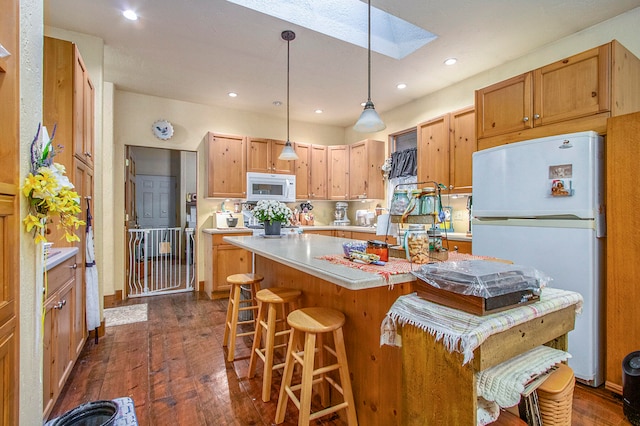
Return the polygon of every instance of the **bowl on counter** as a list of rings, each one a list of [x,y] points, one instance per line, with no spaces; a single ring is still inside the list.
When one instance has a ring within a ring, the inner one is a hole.
[[[226,218],[227,227],[236,227],[236,226],[238,222],[238,218],[236,217],[230,217]]]
[[[344,255],[349,258],[352,251],[356,251],[364,253],[366,252],[367,245],[367,241],[351,241],[343,243],[343,249]]]

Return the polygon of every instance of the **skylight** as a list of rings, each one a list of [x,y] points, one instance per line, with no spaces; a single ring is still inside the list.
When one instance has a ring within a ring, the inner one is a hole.
[[[260,0],[227,0],[230,2],[286,21],[367,49],[367,4],[359,0],[272,0],[268,1]],[[402,59],[438,37],[436,35],[379,9],[372,7],[371,12],[371,49],[376,52],[397,59]]]

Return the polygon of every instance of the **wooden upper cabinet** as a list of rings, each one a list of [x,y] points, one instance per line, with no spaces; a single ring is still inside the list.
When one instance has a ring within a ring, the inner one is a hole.
[[[85,65],[79,52],[77,46],[74,45],[74,64],[73,77],[74,81],[73,110],[73,147],[75,156],[83,161],[93,168],[94,161],[94,88]]]
[[[296,179],[296,199],[303,199],[310,198],[311,191],[310,190],[310,175],[311,171],[310,167],[311,157],[311,144],[297,143],[295,145],[295,151],[299,158],[294,164]]]
[[[327,147],[322,145],[295,143],[295,149],[299,159],[295,161],[296,187],[296,199],[326,199],[327,195]]]
[[[543,125],[589,115],[593,115],[610,110],[610,97],[609,93],[610,79],[609,69],[611,44],[607,44],[556,62],[534,71],[534,126]]]
[[[418,124],[417,132],[418,160],[418,182],[433,182],[441,183],[448,187],[450,182],[449,173],[449,141],[450,135],[449,114]]]
[[[607,118],[640,110],[640,91],[637,86],[640,79],[640,60],[615,40],[606,44],[555,62],[532,71],[476,91],[477,132],[478,149],[484,149],[503,144],[560,134],[592,130],[605,134]]]
[[[260,138],[249,138],[247,145],[247,172],[254,172],[288,174],[295,174],[295,166],[294,161],[282,160],[277,159],[286,143],[285,141]]]
[[[369,139],[349,145],[349,199],[380,199],[384,198],[384,183],[381,168],[385,158],[385,151],[384,142]]]
[[[450,149],[449,155],[450,164],[449,168],[450,172],[450,189],[457,191],[469,190],[472,185],[472,155],[477,149],[475,113],[474,107],[469,107],[450,114],[451,118]]]
[[[531,116],[533,107],[532,88],[532,72],[526,73],[476,91],[475,100],[477,119],[477,132],[478,138],[493,136],[527,129],[533,127],[533,121]]]
[[[309,183],[311,192],[310,197],[312,199],[327,199],[327,185],[328,181],[327,168],[327,147],[322,145],[315,145],[311,145],[310,170],[310,176]]]
[[[328,190],[327,193],[327,199],[332,200],[347,200],[349,196],[349,146],[345,145],[337,145],[335,146],[328,146],[327,151]]]
[[[246,198],[246,138],[241,136],[237,136],[208,133],[206,142],[207,152],[207,197],[226,198]]]

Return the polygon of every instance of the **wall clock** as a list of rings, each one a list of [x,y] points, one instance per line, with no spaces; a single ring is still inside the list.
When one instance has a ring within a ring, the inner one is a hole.
[[[152,126],[152,130],[154,135],[161,140],[166,140],[170,139],[173,135],[174,131],[172,124],[167,120],[156,120]]]

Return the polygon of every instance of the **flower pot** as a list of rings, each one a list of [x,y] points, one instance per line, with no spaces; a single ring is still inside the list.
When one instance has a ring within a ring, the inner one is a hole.
[[[280,235],[281,226],[281,222],[265,222],[264,225],[265,235]]]

